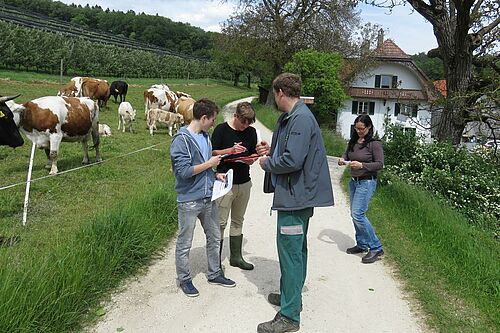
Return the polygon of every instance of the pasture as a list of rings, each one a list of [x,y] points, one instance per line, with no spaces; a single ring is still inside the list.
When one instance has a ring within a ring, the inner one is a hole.
[[[174,184],[170,169],[169,148],[171,139],[166,128],[160,126],[154,136],[149,135],[144,118],[143,91],[155,83],[167,83],[171,89],[189,93],[196,99],[203,97],[211,98],[221,107],[230,101],[254,95],[255,91],[242,88],[236,88],[226,83],[204,80],[184,82],[179,80],[162,82],[158,79],[130,79],[127,99],[138,112],[134,126],[135,133],[117,131],[118,121],[117,105],[112,98],[100,113],[100,123],[109,124],[113,133],[111,137],[102,137],[100,146],[103,163],[71,172],[63,172],[81,166],[82,150],[80,143],[62,143],[59,151],[58,166],[60,175],[45,178],[32,182],[27,227],[21,225],[25,185],[20,185],[0,191],[0,237],[15,237],[18,242],[13,246],[0,246],[1,283],[0,298],[5,301],[0,307],[0,331],[60,332],[72,330],[79,325],[83,316],[98,305],[98,301],[111,288],[116,287],[120,280],[137,270],[176,230],[176,218]],[[38,97],[56,94],[61,85],[57,76],[0,71],[0,96],[23,94],[14,101],[21,103]],[[19,148],[0,147],[0,187],[25,182],[32,143],[25,137],[25,144]],[[45,152],[36,149],[32,179],[48,176]],[[89,152],[91,164],[95,161],[95,150]],[[110,82],[116,79],[103,77]],[[67,76],[62,83],[69,81]]]

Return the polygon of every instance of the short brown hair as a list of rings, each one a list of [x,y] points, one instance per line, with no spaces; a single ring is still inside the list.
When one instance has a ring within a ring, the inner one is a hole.
[[[255,121],[255,112],[251,104],[247,102],[242,102],[237,105],[235,114],[238,118],[243,119],[244,119],[250,124],[254,123]]]
[[[204,115],[208,117],[209,118],[211,118],[217,115],[219,111],[219,107],[212,101],[207,98],[202,98],[194,103],[193,110],[193,118],[197,120],[200,120]]]
[[[286,96],[293,97],[300,97],[301,85],[301,79],[299,75],[291,73],[282,73],[276,77],[273,81],[272,85],[274,91],[278,92],[280,89]]]

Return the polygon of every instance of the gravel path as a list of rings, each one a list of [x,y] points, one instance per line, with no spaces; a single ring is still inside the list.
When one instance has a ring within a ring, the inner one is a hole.
[[[190,258],[194,285],[200,290],[200,297],[187,298],[176,285],[174,260],[175,238],[167,247],[163,256],[150,266],[146,274],[130,279],[106,306],[107,313],[95,326],[88,328],[87,332],[109,333],[118,331],[139,333],[190,332],[255,332],[258,323],[272,319],[278,309],[266,302],[268,292],[279,290],[279,265],[275,246],[276,211],[269,215],[273,196],[262,193],[263,173],[256,162],[251,168],[253,188],[244,226],[244,257],[255,265],[254,271],[245,271],[229,266],[228,230],[226,234],[223,252],[226,275],[237,282],[236,288],[225,288],[208,284],[205,277],[206,269],[205,240],[201,226],[197,226]],[[304,309],[301,316],[301,332],[322,332],[359,333],[394,332],[403,333],[427,331],[391,272],[391,268],[383,260],[370,265],[361,264],[359,256],[346,254],[345,249],[354,244],[354,230],[350,219],[347,199],[339,184],[343,168],[337,166],[336,159],[330,157],[329,161],[336,206],[316,209],[310,224],[308,237],[309,247],[308,275],[303,292]],[[261,131],[263,139],[270,141],[271,133],[258,122],[253,125]]]

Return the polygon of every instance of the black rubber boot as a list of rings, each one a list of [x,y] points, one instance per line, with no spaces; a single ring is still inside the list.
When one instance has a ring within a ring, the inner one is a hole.
[[[243,235],[238,235],[240,236],[230,236],[230,265],[236,267],[238,267],[244,270],[253,270],[254,266],[250,263],[246,262],[242,257],[242,243]]]

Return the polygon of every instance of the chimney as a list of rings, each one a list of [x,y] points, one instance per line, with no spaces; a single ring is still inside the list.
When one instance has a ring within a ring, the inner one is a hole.
[[[383,47],[382,46],[384,42],[384,30],[381,28],[378,33],[377,42],[377,48]]]

